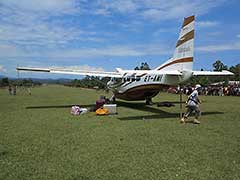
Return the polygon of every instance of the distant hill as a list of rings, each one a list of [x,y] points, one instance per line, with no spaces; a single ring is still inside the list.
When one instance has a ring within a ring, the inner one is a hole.
[[[30,78],[34,81],[35,81],[45,84],[63,84],[73,81],[70,79],[61,78],[57,79],[49,79],[51,78],[46,79],[32,78]]]
[[[64,78],[55,79],[47,78],[49,79],[34,78],[16,78],[8,77],[8,79],[13,81],[27,79],[29,80],[30,79],[34,82],[39,82],[43,84],[64,84],[68,83],[72,81],[72,79],[68,79]],[[0,75],[0,79],[5,78],[6,78],[6,76]]]

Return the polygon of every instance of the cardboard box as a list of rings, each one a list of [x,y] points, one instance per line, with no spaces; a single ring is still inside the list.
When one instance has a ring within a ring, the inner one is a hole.
[[[103,107],[107,109],[108,109],[110,115],[111,114],[117,114],[117,105],[115,104],[104,104]]]

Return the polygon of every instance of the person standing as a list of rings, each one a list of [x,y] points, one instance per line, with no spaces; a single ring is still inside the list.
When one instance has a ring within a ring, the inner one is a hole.
[[[13,89],[13,95],[16,95],[17,91],[17,86],[14,86]]]
[[[8,87],[9,95],[12,95],[12,88],[10,84]]]
[[[183,117],[181,118],[180,123],[185,123],[189,115],[193,112],[195,112],[195,117],[193,121],[193,123],[198,124],[200,124],[199,118],[201,114],[200,108],[199,107],[200,101],[198,97],[199,91],[201,87],[201,85],[197,84],[195,87],[194,91],[189,95],[186,104],[187,102],[186,108],[187,106],[187,109]]]

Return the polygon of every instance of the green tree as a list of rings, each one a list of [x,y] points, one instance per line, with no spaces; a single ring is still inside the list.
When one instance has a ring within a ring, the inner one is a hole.
[[[227,70],[228,69],[227,65],[225,65],[219,60],[218,60],[214,63],[213,64],[214,69],[212,70],[217,71]]]
[[[208,77],[204,76],[205,77],[199,77],[198,83],[202,85],[203,86],[208,86],[209,85],[209,81]]]
[[[4,86],[2,87],[7,86],[9,85],[9,79],[7,78],[2,78],[1,83],[0,82],[1,86]]]
[[[236,64],[238,65],[232,66],[230,67],[229,70],[234,73],[233,81],[234,80],[240,81],[240,64]]]
[[[147,62],[142,62],[140,67],[137,66],[133,69],[136,70],[150,70],[151,69]]]
[[[140,70],[138,66],[137,66],[133,69],[136,70]]]

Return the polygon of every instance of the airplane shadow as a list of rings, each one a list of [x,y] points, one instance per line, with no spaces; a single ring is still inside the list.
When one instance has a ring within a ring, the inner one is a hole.
[[[153,105],[151,106],[145,104],[145,102],[132,102],[118,101],[116,102],[118,107],[126,107],[132,109],[150,113],[155,113],[151,115],[127,116],[125,117],[119,117],[118,119],[123,121],[134,120],[149,120],[153,119],[170,118],[179,118],[179,113],[172,113],[165,111],[161,110],[160,107],[157,107],[157,103],[153,103]],[[38,109],[65,108],[70,108],[75,105],[85,108],[94,108],[94,104],[87,104],[83,105],[73,104],[69,104],[67,105],[52,105],[32,106],[27,106],[26,109]],[[216,112],[202,112],[202,116],[206,115],[223,114],[225,114],[223,112],[219,112],[215,111]],[[170,102],[173,103],[177,103],[175,102]]]
[[[150,115],[136,116],[131,116],[119,118],[118,119],[123,121],[136,120],[149,120],[154,119],[169,118],[179,118],[179,113],[169,113],[164,111],[160,111],[162,112],[159,112],[159,114]],[[215,111],[216,112],[204,112],[203,111],[202,116],[208,115],[223,114],[224,114],[223,112],[219,112]]]
[[[140,102],[136,103],[131,103],[120,101],[119,101],[116,103],[120,106],[127,107],[129,108],[143,111],[148,112],[155,113],[152,115],[145,115],[133,116],[119,117],[118,119],[123,121],[132,120],[149,120],[153,119],[168,118],[179,118],[180,113],[172,113],[165,111],[162,110],[153,106],[146,106],[145,103]],[[225,113],[221,112],[213,111],[215,112],[202,112],[202,116],[208,115],[223,114]],[[173,101],[172,103],[174,103]]]
[[[117,101],[117,105],[120,107],[123,106],[121,107],[126,107],[132,109],[138,110],[146,112],[157,113],[165,112],[165,113],[167,112],[163,111],[156,107],[158,103],[154,103],[150,106],[151,105],[146,105],[145,102],[133,102],[135,103],[121,101]]]

